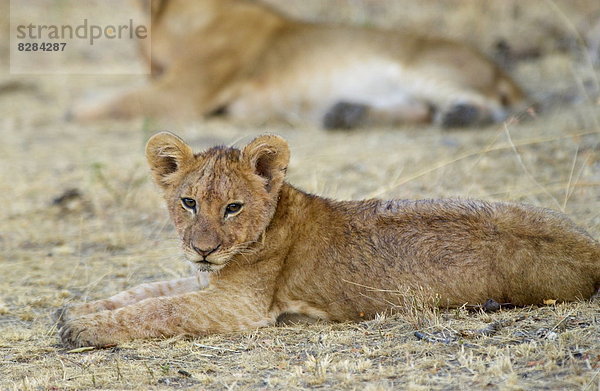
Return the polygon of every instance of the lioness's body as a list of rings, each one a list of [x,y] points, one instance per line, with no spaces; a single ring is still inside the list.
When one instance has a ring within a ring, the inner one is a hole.
[[[155,0],[153,4],[152,49],[144,48],[144,56],[151,64],[155,78],[148,87],[124,95],[106,104],[80,108],[73,113],[78,119],[94,119],[107,116],[124,117],[143,115],[154,117],[197,118],[216,112],[225,113],[232,118],[259,122],[276,118],[292,121],[311,121],[330,127],[350,127],[374,123],[421,122],[433,121],[447,126],[470,125],[502,120],[510,110],[523,102],[523,94],[511,79],[480,53],[459,43],[405,33],[366,28],[307,23],[292,20],[258,3],[241,0]]]
[[[566,301],[589,298],[600,285],[600,244],[562,214],[544,209],[514,204],[464,200],[386,201],[379,200],[339,202],[304,193],[283,181],[290,154],[285,141],[277,136],[262,136],[242,149],[217,147],[195,156],[187,145],[171,134],[162,133],[149,140],[147,154],[156,182],[163,188],[170,214],[180,236],[187,259],[201,272],[211,272],[207,288],[194,277],[168,282],[147,284],[107,299],[71,308],[63,314],[66,322],[60,333],[64,342],[73,345],[105,345],[131,339],[185,334],[198,335],[251,329],[274,324],[280,315],[292,313],[325,320],[338,321],[372,318],[375,314],[402,308],[404,295],[420,292],[442,306],[480,304],[489,299],[521,305],[542,303],[546,298]]]

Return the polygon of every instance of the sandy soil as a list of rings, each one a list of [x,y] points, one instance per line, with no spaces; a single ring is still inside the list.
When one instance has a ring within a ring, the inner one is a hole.
[[[490,314],[461,310],[436,311],[408,302],[409,312],[358,324],[315,325],[263,329],[246,334],[134,342],[111,349],[72,353],[61,347],[50,315],[55,308],[70,302],[102,298],[139,283],[185,275],[187,270],[157,189],[151,184],[143,155],[144,142],[157,128],[146,120],[108,121],[83,126],[63,120],[66,109],[89,90],[113,90],[144,81],[138,76],[16,76],[7,74],[7,38],[0,42],[2,73],[0,77],[0,379],[0,389],[30,390],[55,389],[371,389],[600,389],[600,300],[511,310]],[[600,112],[599,108],[600,6],[597,1],[545,1],[419,2],[270,0],[291,15],[311,19],[416,29],[466,40],[500,61],[540,105],[540,113],[520,113],[508,123],[484,128],[448,131],[432,127],[412,126],[329,132],[299,124],[234,124],[221,120],[172,124],[171,128],[199,150],[218,143],[242,144],[265,130],[288,138],[293,152],[288,181],[308,191],[340,199],[462,197],[525,202],[563,211],[600,239]],[[0,12],[1,31],[8,31],[6,12]],[[138,61],[134,55],[122,61]]]

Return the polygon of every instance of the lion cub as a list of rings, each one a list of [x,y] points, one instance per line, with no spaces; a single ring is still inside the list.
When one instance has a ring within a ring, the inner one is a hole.
[[[230,118],[260,123],[276,118],[290,122],[309,122],[329,128],[349,128],[371,124],[381,124],[433,122],[446,127],[478,125],[505,119],[511,110],[523,108],[524,94],[511,78],[479,52],[461,43],[414,34],[369,28],[309,23],[293,20],[256,1],[240,0],[152,0],[152,46],[141,47],[144,57],[151,66],[153,78],[147,86],[130,92],[103,104],[84,105],[74,109],[71,115],[78,120],[91,120],[108,117],[126,118],[136,116],[183,118],[199,118],[216,113],[226,114]]]
[[[429,293],[439,307],[483,303],[488,299],[520,305],[541,304],[545,298],[566,301],[589,298],[600,285],[600,244],[562,214],[549,210],[523,205],[462,200],[397,200],[335,201],[306,193],[283,181],[290,155],[286,141],[275,135],[259,136],[242,149],[218,147],[196,154],[177,136],[164,132],[151,137],[145,149],[155,182],[162,188],[173,223],[178,232],[185,255],[198,272],[210,272],[207,287],[195,277],[142,285],[109,298],[69,308],[61,313],[64,323],[60,331],[62,342],[71,346],[104,345],[140,338],[232,332],[273,325],[281,314],[293,314],[329,321],[342,321],[367,319],[402,306],[402,295],[416,289]]]

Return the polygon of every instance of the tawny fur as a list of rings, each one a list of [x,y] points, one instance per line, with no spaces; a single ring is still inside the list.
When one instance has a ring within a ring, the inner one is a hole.
[[[403,297],[412,291],[425,292],[435,305],[450,307],[484,302],[488,299],[520,305],[540,304],[546,299],[565,301],[590,298],[600,284],[600,244],[560,213],[527,205],[461,200],[375,200],[338,202],[302,192],[284,181],[289,155],[287,142],[274,134],[258,137],[242,149],[216,147],[197,155],[177,136],[164,132],[151,137],[147,145],[147,156],[155,181],[163,190],[172,220],[181,238],[184,253],[203,279],[209,271],[209,282],[195,277],[169,282],[146,284],[107,299],[69,308],[61,314],[64,324],[60,332],[63,343],[76,346],[111,344],[133,339],[243,331],[274,324],[281,314],[291,314],[330,321],[362,320],[395,309],[402,310]],[[243,204],[242,209],[227,215],[226,207],[233,203]],[[191,209],[182,203],[182,197],[195,200],[197,208]]]
[[[143,57],[150,63],[154,77],[146,87],[132,91],[103,104],[78,105],[71,114],[78,120],[92,120],[108,117],[131,117],[141,115],[150,117],[197,118],[224,111],[230,118],[258,122],[277,118],[293,122],[314,122],[335,128],[349,121],[348,127],[375,124],[407,122],[434,122],[450,126],[470,125],[503,120],[512,109],[523,109],[523,92],[506,74],[479,52],[460,43],[413,34],[367,28],[308,23],[293,20],[255,1],[239,0],[152,0],[152,48],[142,47]],[[366,108],[358,118],[347,120],[345,111],[335,109],[340,102]]]

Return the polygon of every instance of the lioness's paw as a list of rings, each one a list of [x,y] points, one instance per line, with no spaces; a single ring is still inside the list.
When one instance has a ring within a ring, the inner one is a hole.
[[[95,92],[81,99],[68,109],[64,116],[64,120],[83,123],[112,118],[127,118],[132,116],[123,105],[123,102],[119,99],[120,95],[115,96],[114,94],[106,92]]]
[[[327,111],[323,119],[323,127],[327,129],[350,129],[355,128],[361,124],[367,116],[369,109],[367,105],[355,103],[343,102],[338,102]]]
[[[66,321],[59,331],[61,341],[65,346],[72,347],[81,347],[90,346],[103,347],[109,345],[113,345],[124,340],[122,333],[118,332],[105,314],[95,314],[80,317]]]
[[[441,113],[438,119],[441,125],[448,128],[459,127],[466,127],[480,125],[486,125],[493,122],[493,118],[490,109],[475,104],[465,103],[459,103],[449,107],[449,108]]]

